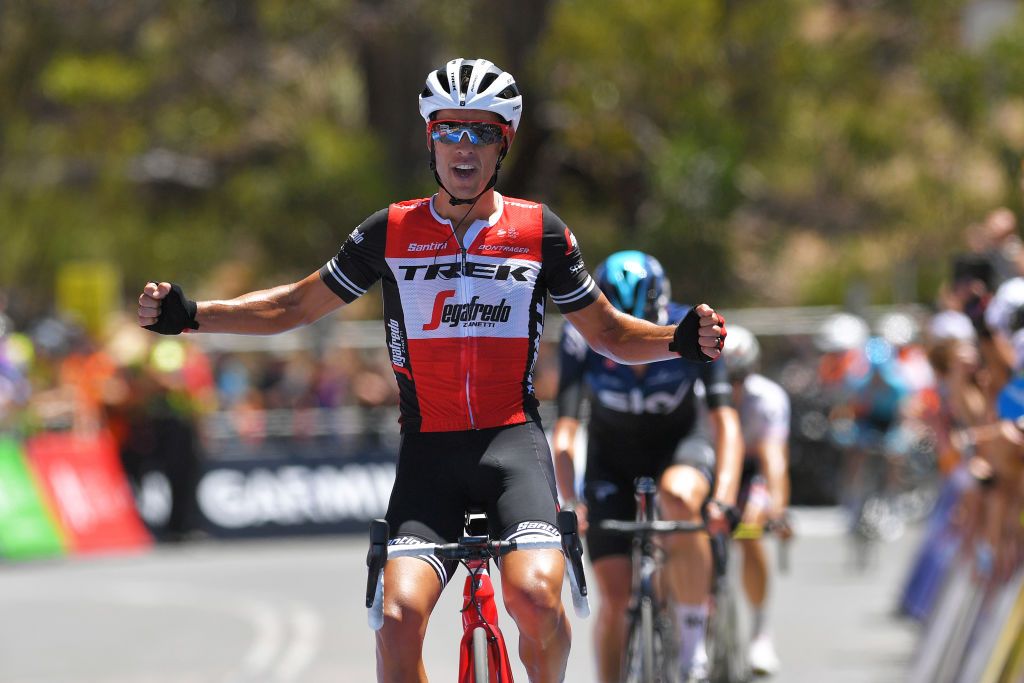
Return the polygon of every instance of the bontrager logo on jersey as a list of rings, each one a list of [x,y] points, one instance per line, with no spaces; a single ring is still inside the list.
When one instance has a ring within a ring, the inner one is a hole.
[[[471,277],[503,281],[510,279],[527,282],[531,267],[524,265],[517,265],[485,263],[469,261],[466,264],[465,277]],[[457,261],[450,263],[446,263],[415,265],[400,265],[398,269],[404,272],[404,280],[408,281],[420,279],[429,281],[439,278],[446,280],[460,277],[462,273],[461,263]]]
[[[436,296],[431,320],[421,328],[428,331],[437,329],[442,323],[450,327],[456,327],[461,323],[463,327],[495,327],[497,323],[503,323],[509,320],[511,308],[503,297],[498,304],[479,304],[479,296],[473,296],[470,302],[464,304],[454,303],[444,303],[455,295],[455,290],[444,290]]]
[[[434,242],[423,244],[412,242],[407,245],[407,250],[410,252],[416,252],[435,251],[439,250],[445,246],[446,242]]]
[[[388,345],[391,358],[391,362],[394,370],[411,379],[411,374],[406,365],[405,341],[399,324],[395,319],[390,319],[387,324],[389,335]]]
[[[497,244],[484,244],[479,247],[479,251],[483,252],[487,251],[509,253],[529,253],[529,247],[520,246]]]

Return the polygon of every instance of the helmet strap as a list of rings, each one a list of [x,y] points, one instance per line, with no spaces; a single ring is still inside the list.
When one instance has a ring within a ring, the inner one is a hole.
[[[508,149],[508,143],[504,144],[497,160],[495,169],[488,183],[482,191],[472,198],[459,198],[453,195],[443,184],[437,171],[435,143],[431,141],[430,152],[430,159],[429,166],[439,187],[444,190],[449,197],[450,204],[454,206],[475,204],[481,196],[493,188],[496,184],[501,164],[507,153]]]

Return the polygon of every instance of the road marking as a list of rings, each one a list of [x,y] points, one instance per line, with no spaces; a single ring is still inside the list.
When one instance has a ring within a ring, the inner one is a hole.
[[[319,650],[323,624],[318,614],[300,603],[291,603],[290,608],[293,639],[289,647],[283,652],[275,669],[275,680],[285,683],[298,680],[303,672],[308,668]]]
[[[0,599],[9,601],[48,602],[78,601],[119,604],[128,606],[155,609],[170,606],[218,612],[240,619],[252,629],[253,637],[237,666],[221,679],[227,683],[273,680],[282,683],[296,682],[311,664],[320,648],[323,623],[317,612],[303,603],[292,602],[279,606],[268,600],[242,594],[233,594],[168,582],[121,582],[102,583],[46,590],[9,586],[6,591],[0,591]]]

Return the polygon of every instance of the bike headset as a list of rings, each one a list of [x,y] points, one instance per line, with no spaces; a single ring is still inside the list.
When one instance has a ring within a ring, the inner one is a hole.
[[[723,346],[722,353],[730,382],[741,382],[748,376],[757,370],[760,359],[760,345],[755,335],[747,328],[737,325],[729,325],[728,343]]]
[[[617,310],[654,323],[663,325],[668,323],[668,305],[671,295],[670,283],[659,261],[652,256],[639,251],[631,250],[614,253],[596,268],[595,277],[599,287],[611,303]]]

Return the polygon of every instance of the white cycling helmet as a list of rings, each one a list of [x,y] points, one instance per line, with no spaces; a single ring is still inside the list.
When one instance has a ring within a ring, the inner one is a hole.
[[[868,324],[860,317],[850,313],[841,312],[830,315],[821,325],[814,339],[814,343],[818,350],[825,353],[836,352],[842,352],[862,348],[867,341],[870,331]]]
[[[512,75],[485,59],[466,59],[458,58],[450,61],[442,68],[427,74],[425,87],[419,97],[419,111],[428,124],[433,114],[441,109],[474,109],[494,112],[510,123],[514,131],[518,128],[522,112],[522,97]]]
[[[727,337],[722,352],[730,378],[742,378],[752,373],[757,368],[760,357],[760,346],[754,334],[746,328],[738,325],[729,325]]]

